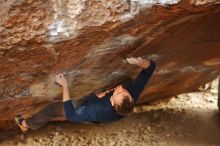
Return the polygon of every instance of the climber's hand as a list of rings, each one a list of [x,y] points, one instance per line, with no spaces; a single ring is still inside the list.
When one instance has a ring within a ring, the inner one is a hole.
[[[150,60],[146,59],[144,59],[141,57],[133,58],[135,57],[129,57],[131,58],[127,58],[128,63],[139,66],[140,67],[145,69],[149,67],[148,66],[150,65]]]
[[[57,75],[56,76],[56,81],[55,79],[56,83],[57,83],[62,86],[64,87],[68,85],[66,79],[63,74],[59,74]]]

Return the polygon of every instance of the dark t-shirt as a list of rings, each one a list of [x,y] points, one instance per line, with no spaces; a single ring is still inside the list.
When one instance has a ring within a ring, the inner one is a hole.
[[[95,94],[91,94],[83,104],[75,110],[71,100],[65,101],[64,104],[64,109],[66,117],[69,121],[76,122],[94,122],[105,123],[113,121],[116,121],[124,117],[124,116],[117,114],[114,108],[111,104],[110,99],[113,93],[113,91],[109,93],[108,93],[103,97],[102,98],[98,98]],[[125,84],[122,84],[123,87],[127,89],[133,98],[135,103],[137,102],[138,98],[143,90],[148,81],[152,75],[155,69],[156,64],[152,61],[150,59],[150,64],[148,68],[146,69],[142,69],[142,70],[138,75],[135,80]]]

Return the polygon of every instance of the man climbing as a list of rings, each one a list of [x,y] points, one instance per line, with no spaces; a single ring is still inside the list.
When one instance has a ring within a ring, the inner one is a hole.
[[[67,82],[63,74],[56,75],[56,82],[63,87],[63,101],[57,102],[52,103],[48,105],[40,111],[31,117],[26,119],[19,115],[15,117],[16,124],[20,127],[23,132],[27,132],[29,128],[30,129],[35,130],[39,128],[55,118],[62,117],[72,122],[76,122],[105,123],[119,120],[125,117],[133,111],[134,106],[137,101],[140,94],[143,90],[146,84],[152,75],[155,69],[155,63],[151,60],[147,60],[140,57],[136,58],[127,58],[128,63],[141,67],[142,71],[138,75],[135,80],[125,84],[123,83],[109,90],[97,94],[93,93],[83,98],[86,100],[78,104],[70,99],[69,91]]]

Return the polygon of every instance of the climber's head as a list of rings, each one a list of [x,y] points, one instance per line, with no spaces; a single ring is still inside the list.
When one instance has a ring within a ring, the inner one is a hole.
[[[134,102],[132,97],[130,93],[129,93],[127,89],[126,89],[121,85],[120,85],[116,87],[110,100],[111,100],[112,107],[113,105],[115,109],[118,114],[123,115],[129,114],[129,113],[133,111],[134,106]]]

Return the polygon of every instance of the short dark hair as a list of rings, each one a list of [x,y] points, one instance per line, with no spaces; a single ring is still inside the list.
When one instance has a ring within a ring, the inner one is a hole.
[[[129,96],[125,96],[121,104],[116,104],[114,107],[117,113],[118,114],[122,115],[126,115],[132,112],[134,108],[134,102],[132,98],[131,100]]]

